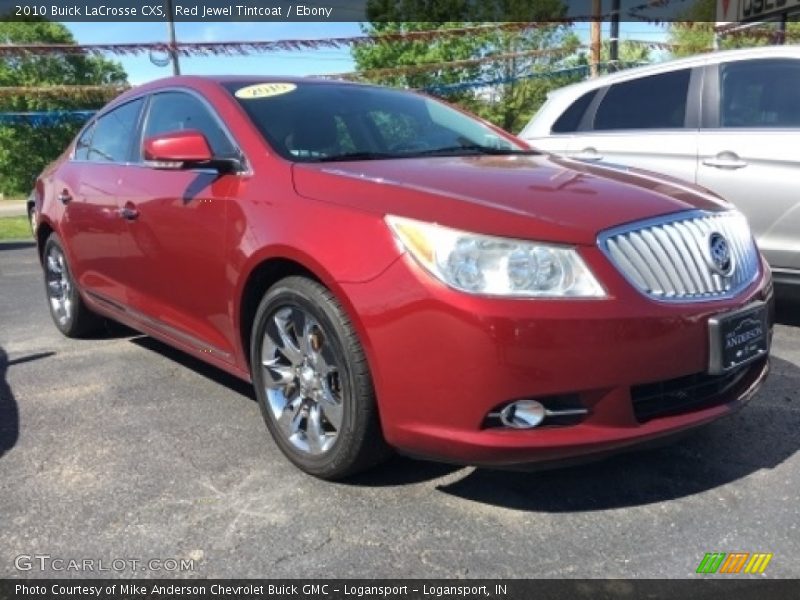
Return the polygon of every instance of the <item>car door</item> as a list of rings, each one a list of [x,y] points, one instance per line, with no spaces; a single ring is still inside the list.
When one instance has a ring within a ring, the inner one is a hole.
[[[224,360],[231,360],[233,334],[230,324],[230,287],[226,278],[227,240],[226,227],[230,194],[238,174],[222,174],[215,170],[194,168],[174,170],[153,167],[141,160],[141,142],[139,162],[127,167],[121,178],[124,192],[119,198],[119,208],[126,216],[120,242],[120,253],[126,266],[125,275],[129,307],[138,318],[176,340]],[[206,102],[192,93],[181,91],[166,91],[154,94],[149,99],[142,127],[142,139],[162,133],[191,129],[199,130],[205,135],[215,156],[229,156],[239,153],[231,138]]]
[[[87,127],[78,139],[73,155],[59,170],[53,182],[53,188],[57,202],[64,206],[60,224],[74,276],[82,290],[100,300],[120,307],[125,304],[125,289],[119,277],[123,272],[118,241],[123,229],[123,222],[118,211],[117,199],[119,194],[120,168],[130,159],[136,127],[143,101],[138,99],[117,107],[102,115]]]
[[[800,270],[800,152],[800,59],[776,58],[728,62],[710,68],[714,82],[713,110],[709,112],[700,136],[698,162],[698,183],[711,189],[736,205],[748,218],[761,250],[776,270]]]
[[[612,84],[595,97],[583,118],[578,131],[568,140],[568,153],[570,157],[592,162],[604,162],[642,168],[666,174],[693,182],[695,178],[699,113],[699,91],[701,87],[702,69],[681,68],[675,70],[641,77]]]

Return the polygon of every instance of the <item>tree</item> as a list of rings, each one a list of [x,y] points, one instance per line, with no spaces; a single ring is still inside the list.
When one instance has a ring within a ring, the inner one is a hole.
[[[566,5],[559,0],[485,0],[480,3],[468,0],[370,0],[367,5],[368,24],[362,26],[363,32],[373,35],[442,29],[454,29],[480,25],[490,25],[498,21],[515,22],[541,21],[541,27],[513,31],[491,28],[467,35],[444,35],[427,40],[399,41],[354,47],[353,52],[357,70],[362,73],[372,70],[485,58],[497,55],[514,56],[473,65],[372,76],[365,74],[368,79],[384,84],[415,89],[429,89],[511,131],[520,129],[544,100],[549,90],[575,79],[569,76],[555,77],[551,73],[560,69],[566,56],[573,53],[579,44],[578,38],[567,25],[558,22],[566,13]],[[490,86],[466,87],[473,82],[504,82]],[[554,51],[540,56],[533,53],[548,50]]]
[[[626,40],[621,40],[618,45],[618,59],[619,63],[618,68],[621,69],[649,62],[651,61],[651,53],[650,49],[647,45],[636,43]],[[606,40],[602,42],[600,62],[606,64],[610,62],[610,42]],[[580,51],[574,61],[576,65],[589,65],[589,56],[587,51]]]
[[[82,123],[72,120],[66,120],[54,125],[0,124],[0,194],[24,195],[30,191],[33,180],[44,167],[61,153],[78,131]],[[0,90],[4,86],[98,85],[126,85],[127,77],[120,64],[102,58],[84,55],[43,55],[45,56],[0,57]],[[93,109],[101,107],[109,98],[107,93],[93,92],[80,97],[61,97],[49,95],[18,94],[12,95],[0,94],[0,112],[15,112]],[[33,43],[74,44],[76,40],[63,24],[35,19],[0,22],[0,44],[29,44]]]

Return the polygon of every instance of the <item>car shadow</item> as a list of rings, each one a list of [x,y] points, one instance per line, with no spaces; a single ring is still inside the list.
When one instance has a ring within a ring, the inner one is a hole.
[[[357,486],[374,487],[403,485],[436,479],[464,467],[431,462],[415,460],[401,456],[392,456],[388,461],[376,469],[350,478],[342,483]],[[154,352],[187,368],[256,402],[257,398],[251,385],[226,372],[146,335],[130,338],[130,341],[141,347]]]
[[[672,444],[656,449],[622,454],[600,461],[573,467],[527,473],[476,469],[457,481],[437,487],[442,492],[473,501],[517,510],[558,513],[562,512],[603,510],[651,504],[701,493],[746,477],[762,469],[773,469],[793,456],[800,448],[800,413],[792,407],[800,401],[800,367],[773,356],[771,375],[758,395],[738,413],[691,433]]]
[[[776,322],[783,325],[796,327],[800,327],[800,294],[797,296],[792,296],[787,293],[786,295],[779,297],[776,303]]]
[[[393,456],[387,462],[376,469],[348,479],[341,483],[359,486],[372,487],[406,485],[436,479],[464,467],[426,461],[413,460],[402,456]],[[257,401],[252,385],[247,383],[228,373],[191,356],[154,338],[134,332],[121,325],[112,322],[112,326],[129,331],[134,335],[128,340],[142,348],[152,351],[221,385],[255,402]]]
[[[735,481],[762,469],[771,469],[793,456],[800,448],[800,412],[790,410],[800,400],[800,368],[789,362],[772,356],[772,373],[758,395],[739,413],[692,432],[664,447],[646,450],[642,449],[575,466],[527,471],[510,471],[467,467],[395,456],[378,467],[342,481],[342,485],[368,487],[402,486],[436,480],[463,470],[465,475],[451,482],[437,484],[436,489],[444,493],[481,503],[520,510],[544,512],[590,511],[650,504],[700,493]],[[257,401],[252,386],[230,374],[150,337],[142,335],[129,340],[141,347],[157,353],[251,400]],[[766,435],[771,444],[763,444]]]
[[[7,352],[0,346],[0,458],[16,444],[19,434],[19,414],[16,400],[7,379],[7,373],[9,364]]]
[[[20,241],[0,242],[0,251],[9,250],[14,250],[28,248],[32,248],[36,246],[34,239],[29,241]]]
[[[387,461],[372,469],[347,478],[338,483],[344,485],[362,487],[387,487],[408,485],[430,481],[440,478],[466,468],[460,465],[433,462],[399,455],[394,455]]]
[[[230,389],[235,392],[256,402],[255,392],[250,384],[224,371],[195,358],[156,339],[145,335],[131,338],[131,342],[141,347],[161,355],[213,381]]]
[[[8,370],[10,366],[17,365],[54,356],[56,352],[44,352],[27,355],[11,360],[4,349],[0,346],[0,458],[15,446],[18,440],[20,428],[20,423],[18,405],[7,379]]]

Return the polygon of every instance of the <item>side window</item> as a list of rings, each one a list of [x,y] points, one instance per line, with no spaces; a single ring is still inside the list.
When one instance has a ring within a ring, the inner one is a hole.
[[[123,105],[100,117],[93,128],[94,132],[91,138],[91,143],[86,154],[86,159],[94,161],[127,162],[130,158],[131,142],[135,136],[139,113],[143,103],[143,99],[138,99]]]
[[[204,134],[215,156],[224,157],[236,156],[236,149],[220,125],[203,102],[194,96],[183,92],[165,92],[156,94],[151,99],[144,135],[148,137],[160,134],[190,129],[197,130]]]
[[[569,133],[576,132],[586,111],[599,90],[593,90],[584,94],[571,104],[552,125],[551,133]]]
[[[720,126],[724,128],[751,127],[764,128],[800,127],[800,61],[787,59],[732,62],[720,66]]]
[[[594,130],[663,129],[684,128],[688,92],[691,70],[683,69],[666,73],[644,77],[612,85],[603,99],[595,115]]]
[[[76,143],[74,154],[74,159],[79,160],[88,160],[88,154],[95,126],[95,123],[91,123],[81,134]]]

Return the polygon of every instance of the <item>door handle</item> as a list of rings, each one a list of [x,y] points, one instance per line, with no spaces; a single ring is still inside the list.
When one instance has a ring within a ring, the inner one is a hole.
[[[137,208],[132,203],[128,202],[123,207],[119,209],[119,213],[122,218],[129,221],[136,220],[139,216],[139,212]]]
[[[571,157],[574,159],[584,161],[593,162],[602,160],[604,158],[603,155],[597,153],[596,149],[592,148],[585,148]]]
[[[742,168],[747,166],[748,163],[732,153],[720,153],[715,157],[711,157],[703,160],[701,164],[716,168],[733,170]]]
[[[59,195],[58,194],[57,198],[61,203],[65,205],[69,203],[72,199],[72,197],[68,191],[69,190],[63,189]]]

